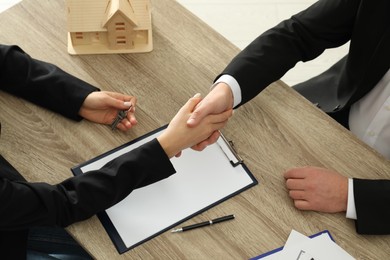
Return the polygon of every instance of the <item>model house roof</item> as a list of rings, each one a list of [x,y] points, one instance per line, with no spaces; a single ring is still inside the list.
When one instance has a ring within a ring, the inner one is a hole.
[[[103,27],[106,27],[106,24],[117,14],[119,14],[130,23],[136,26],[138,25],[137,21],[132,4],[129,0],[110,0],[108,4],[105,14],[105,18],[103,22]]]
[[[149,9],[148,0],[67,0],[67,8],[68,32],[85,32],[106,31],[105,24],[116,14],[121,14],[123,18],[135,25],[135,29],[147,29],[151,28],[151,19],[148,12],[144,11]]]

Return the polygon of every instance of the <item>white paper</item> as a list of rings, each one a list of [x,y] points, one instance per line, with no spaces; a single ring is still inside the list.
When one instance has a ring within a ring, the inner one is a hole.
[[[294,230],[292,230],[282,250],[270,254],[256,259],[279,260],[330,260],[328,259],[337,260],[346,260],[355,259],[334,242],[328,233],[325,232],[319,235],[312,238],[306,236]]]
[[[306,236],[294,230],[292,230],[284,246],[285,247],[291,247],[297,244],[306,242],[309,238]],[[281,257],[283,249],[282,250],[274,253],[261,258],[262,259],[273,260],[277,260],[281,259]]]
[[[349,260],[354,258],[345,251],[339,246],[325,233],[322,234],[313,238],[306,237],[306,240],[304,235],[297,235],[298,232],[292,230],[291,240],[289,236],[289,243],[285,245],[285,246],[276,259],[285,260],[285,259],[304,260],[326,260],[330,259],[335,260]]]

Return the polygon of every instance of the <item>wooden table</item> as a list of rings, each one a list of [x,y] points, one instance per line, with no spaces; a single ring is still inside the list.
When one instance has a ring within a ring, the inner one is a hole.
[[[67,46],[65,5],[63,0],[25,0],[0,15],[0,42],[4,44],[17,44],[35,58],[54,63],[65,70],[103,89],[129,93],[138,97],[137,116],[139,125],[127,133],[112,132],[108,126],[98,125],[85,121],[78,123],[68,120],[25,101],[2,92],[0,96],[2,131],[0,151],[29,181],[45,181],[54,184],[72,175],[70,168],[167,123],[188,98],[198,92],[206,95],[214,78],[238,52],[237,48],[173,0],[152,0],[154,51],[144,54],[71,56],[67,54]],[[179,234],[165,233],[120,256],[96,216],[71,226],[67,230],[97,259],[129,258],[134,259],[248,259],[283,245],[292,228],[308,236],[328,228],[338,244],[357,259],[387,259],[390,254],[390,236],[365,236],[356,234],[353,221],[346,219],[344,214],[324,214],[313,212],[305,212],[295,209],[287,194],[282,173],[292,167],[311,165],[332,168],[348,176],[367,178],[390,178],[385,172],[389,172],[390,162],[356,139],[352,135],[281,82],[275,82],[253,100],[238,110],[223,131],[227,138],[234,140],[237,149],[259,182],[256,186],[189,220],[182,224],[190,224],[218,216],[232,213],[236,214],[236,220],[217,226]]]

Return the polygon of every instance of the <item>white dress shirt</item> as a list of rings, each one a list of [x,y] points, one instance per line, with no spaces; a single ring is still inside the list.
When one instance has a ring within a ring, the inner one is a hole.
[[[351,106],[349,117],[349,125],[351,132],[355,134],[358,138],[366,143],[382,154],[385,158],[390,159],[390,69],[371,91],[358,101]]]
[[[351,106],[349,117],[349,124],[351,132],[355,134],[360,139],[375,149],[388,159],[390,159],[390,69],[371,91],[358,101]],[[218,78],[215,82],[212,87],[221,82],[227,84],[232,90],[234,100],[233,107],[235,107],[241,103],[242,98],[241,93],[241,89],[237,81],[232,76],[225,74]],[[353,180],[350,178],[348,182],[348,198],[346,218],[357,219],[356,212],[353,189]]]

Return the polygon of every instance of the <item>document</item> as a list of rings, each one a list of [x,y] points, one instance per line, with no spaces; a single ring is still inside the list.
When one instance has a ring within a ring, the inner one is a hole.
[[[201,152],[194,151],[190,149],[183,150],[181,157],[172,157],[171,161],[177,173],[163,180],[145,187],[134,190],[129,196],[104,212],[97,214],[120,254],[127,251],[191,218],[196,215],[253,186],[258,183],[245,164],[238,159],[229,143],[225,138],[220,137],[218,141]],[[165,126],[144,136],[73,168],[72,172],[76,175],[100,168],[109,161],[155,138],[165,130]]]
[[[308,237],[294,230],[292,230],[284,246],[273,250],[269,252],[260,255],[250,259],[253,260],[284,260],[288,259],[299,260],[325,260],[329,259],[336,260],[350,260],[355,259],[334,242],[333,238],[327,230],[318,233]]]
[[[286,244],[277,259],[285,259],[308,260],[325,260],[329,259],[336,260],[350,260],[355,259],[351,256],[333,241],[328,234],[325,232],[313,238],[310,238],[303,235],[294,230],[292,230]]]

